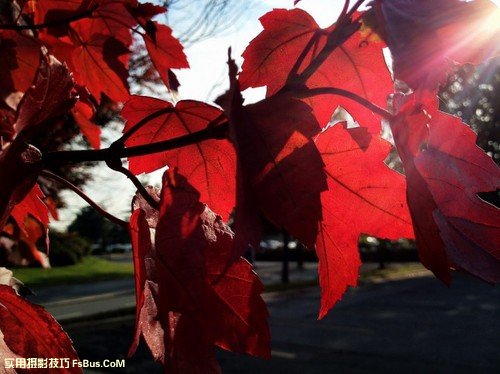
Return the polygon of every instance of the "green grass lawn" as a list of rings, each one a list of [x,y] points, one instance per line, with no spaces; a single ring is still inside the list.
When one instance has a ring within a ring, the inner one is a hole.
[[[34,268],[18,268],[12,269],[14,276],[22,281],[28,286],[34,286],[58,284],[71,284],[112,279],[129,277],[133,277],[133,263],[128,263],[114,262],[92,257],[86,257],[79,263],[75,265],[56,267],[50,269]]]

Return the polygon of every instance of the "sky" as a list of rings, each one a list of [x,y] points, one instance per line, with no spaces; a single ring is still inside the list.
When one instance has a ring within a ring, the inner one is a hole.
[[[258,18],[274,8],[293,8],[293,0],[254,0],[254,6],[246,10],[243,16],[230,30],[223,34],[190,46],[185,51],[191,68],[175,71],[182,86],[179,90],[179,99],[194,99],[211,103],[215,98],[226,90],[228,86],[227,75],[227,49],[231,46],[233,57],[240,66],[243,60],[240,56],[248,44],[262,29]],[[120,174],[112,171],[102,164],[92,170],[93,178],[83,187],[84,191],[109,212],[121,218],[128,219],[130,212],[130,202],[135,190],[131,182]],[[310,13],[321,27],[328,26],[334,22],[344,3],[344,0],[302,0],[298,6]],[[62,230],[73,220],[75,216],[86,203],[70,191],[64,191],[60,194],[68,207],[60,211],[60,220],[52,222],[51,227]],[[109,145],[112,140],[118,138],[122,124],[112,124],[109,129],[105,129],[103,133],[103,147]],[[264,97],[266,91],[262,88],[247,90],[244,94],[246,102],[254,102]],[[159,186],[163,169],[147,176],[139,176],[143,182]],[[169,16],[170,25],[176,36],[176,25],[182,28],[182,20],[176,18],[173,10]],[[500,0],[494,0],[495,4],[500,5]]]

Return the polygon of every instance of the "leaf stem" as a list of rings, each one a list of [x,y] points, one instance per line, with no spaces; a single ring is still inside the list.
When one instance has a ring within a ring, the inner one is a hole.
[[[128,223],[109,213],[102,208],[81,190],[73,184],[67,180],[47,170],[42,170],[39,175],[55,181],[73,191],[78,195],[100,214],[107,219],[112,222],[123,227],[128,228]]]

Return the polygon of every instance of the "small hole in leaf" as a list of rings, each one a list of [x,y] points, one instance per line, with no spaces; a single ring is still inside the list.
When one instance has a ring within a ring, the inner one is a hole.
[[[477,194],[478,197],[483,200],[493,205],[498,208],[500,208],[500,190],[496,190],[496,191],[485,192],[481,192]]]

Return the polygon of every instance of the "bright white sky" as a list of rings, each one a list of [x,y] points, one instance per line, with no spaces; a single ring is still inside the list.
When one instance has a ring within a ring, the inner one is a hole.
[[[210,102],[227,89],[227,49],[231,45],[234,57],[239,65],[243,62],[240,57],[246,46],[262,29],[258,18],[273,8],[293,8],[293,0],[255,0],[256,6],[247,11],[234,30],[226,35],[217,37],[195,44],[186,50],[191,69],[181,70],[176,72],[181,84],[179,92],[181,99],[193,99]],[[120,174],[107,169],[103,164],[93,170],[94,177],[84,188],[85,192],[112,214],[127,219],[130,214],[130,202],[135,190],[131,182]],[[316,20],[321,27],[326,27],[334,22],[344,3],[344,0],[302,0],[297,6],[308,11]],[[62,196],[69,208],[60,211],[60,220],[52,223],[53,228],[63,229],[73,220],[75,216],[86,203],[69,191],[63,191]],[[246,100],[255,101],[263,97],[264,89],[257,89],[246,92]],[[160,185],[162,171],[141,178],[149,183]],[[104,138],[111,137],[103,142],[105,146],[116,137],[116,132],[105,132]],[[175,19],[171,19],[171,25],[175,33]],[[494,0],[496,4],[500,4],[500,0]]]

